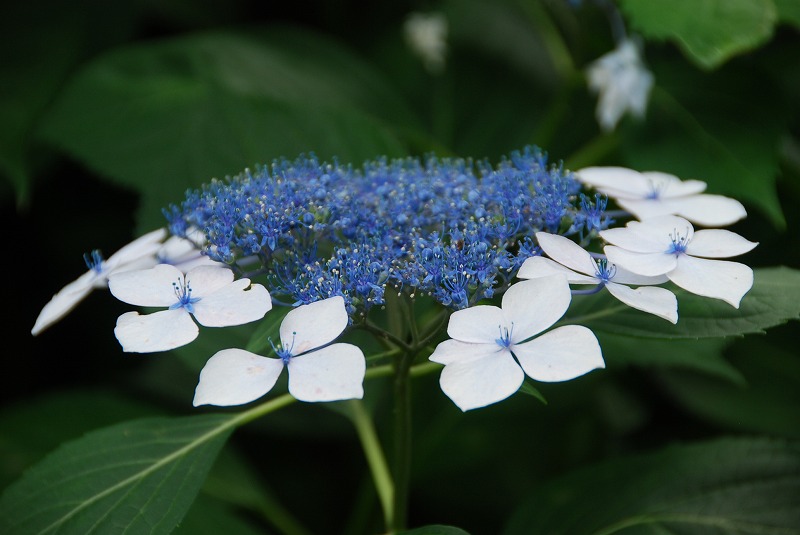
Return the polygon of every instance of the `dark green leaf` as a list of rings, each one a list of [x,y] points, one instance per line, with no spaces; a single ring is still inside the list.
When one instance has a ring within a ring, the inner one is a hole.
[[[609,334],[604,332],[597,332],[607,368],[614,368],[630,365],[646,368],[667,369],[687,369],[722,379],[742,387],[746,381],[742,374],[722,356],[722,350],[731,343],[732,339],[728,338],[682,339],[665,340],[636,338]]]
[[[519,391],[523,393],[531,396],[535,398],[547,406],[547,401],[541,392],[532,385],[530,381],[526,380],[523,383]]]
[[[771,38],[776,18],[775,4],[771,0],[622,0],[620,4],[634,29],[649,39],[670,39],[680,47],[687,57],[699,66],[708,69],[717,67],[732,57],[758,47]]]
[[[767,439],[724,439],[706,443],[672,446],[651,454],[617,459],[575,472],[541,487],[523,503],[505,530],[506,535],[567,534],[571,535],[624,533],[651,534],[677,533],[686,534],[729,533],[772,535],[786,535],[797,532],[800,520],[800,443]]]
[[[777,9],[778,17],[779,21],[782,22],[794,25],[796,28],[800,28],[800,3],[795,0],[773,0]]]
[[[273,308],[258,325],[255,331],[251,335],[245,349],[252,352],[262,353],[271,349],[271,343],[280,344],[280,326],[283,320],[293,307],[287,307],[283,306]]]
[[[191,417],[136,420],[96,431],[62,446],[28,471],[20,480],[8,487],[0,499],[0,531],[6,535],[58,533],[62,534],[169,533],[179,522],[190,506],[215,458],[233,428],[234,416],[206,415]]]
[[[431,525],[400,532],[396,535],[470,535],[465,531],[456,527],[440,525]]]
[[[663,338],[697,338],[734,336],[752,333],[763,333],[765,329],[794,320],[800,319],[800,271],[784,267],[754,269],[754,286],[743,299],[738,310],[723,301],[694,295],[679,289],[674,289],[678,299],[679,320],[676,326],[655,316],[632,309],[614,299],[606,292],[574,299],[565,322],[581,324],[595,330],[632,336]]]
[[[258,529],[241,514],[237,514],[234,508],[208,497],[201,493],[192,505],[181,523],[172,533],[176,535],[217,535],[225,533],[240,535],[265,535],[270,532]]]
[[[323,68],[320,64],[332,54],[328,53],[319,60],[298,61],[300,51],[287,52],[270,41],[229,33],[214,33],[134,46],[103,56],[78,74],[63,92],[40,130],[44,138],[105,176],[144,194],[139,225],[142,230],[162,225],[161,207],[180,202],[187,187],[196,187],[212,178],[234,174],[249,166],[313,151],[323,158],[337,157],[356,162],[381,155],[400,156],[405,151],[387,123],[371,113],[377,106],[363,94],[371,88],[348,78],[353,69],[334,70],[341,62]],[[308,54],[313,59],[319,44]]]

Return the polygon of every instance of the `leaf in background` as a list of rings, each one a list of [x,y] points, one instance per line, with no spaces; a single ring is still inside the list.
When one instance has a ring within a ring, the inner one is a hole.
[[[338,62],[331,58],[337,45],[315,38],[304,41],[305,32],[291,39],[287,30],[271,40],[233,33],[212,33],[132,46],[101,57],[78,74],[60,96],[40,131],[43,138],[112,180],[143,193],[139,222],[140,230],[163,225],[162,207],[181,201],[187,188],[198,186],[213,177],[227,176],[283,155],[292,158],[301,153],[316,152],[323,160],[336,156],[346,162],[356,162],[381,155],[400,156],[405,149],[390,125],[399,116],[412,117],[383,91],[368,92],[381,81],[375,74],[372,86],[361,82],[371,72],[353,57],[340,52]],[[378,97],[385,99],[383,108],[375,102]],[[368,73],[359,78],[352,71]],[[375,115],[383,110],[386,118]]]
[[[642,170],[657,170],[672,173],[684,179],[698,179],[708,183],[708,192],[731,196],[759,209],[780,229],[786,225],[775,187],[779,171],[781,141],[787,130],[786,102],[777,91],[778,84],[769,83],[769,73],[761,72],[759,64],[736,62],[715,73],[704,74],[670,61],[653,65],[656,81],[646,119],[640,122],[631,122],[626,129],[621,129],[623,157],[627,166]]]
[[[796,338],[796,329],[790,330],[788,326],[780,329],[788,334],[782,345],[776,342],[776,333],[772,332],[768,338],[754,337],[737,341],[729,352],[731,360],[747,379],[747,386],[743,387],[717,381],[712,378],[682,372],[678,370],[666,370],[659,374],[660,382],[666,392],[681,406],[709,422],[735,431],[764,433],[800,439],[800,361],[796,352],[787,350]]]
[[[25,203],[29,194],[31,175],[42,162],[41,152],[34,155],[35,148],[31,144],[31,133],[38,119],[64,82],[72,69],[84,58],[100,48],[123,41],[131,33],[137,18],[130,12],[137,8],[132,1],[112,7],[103,2],[84,0],[66,3],[57,1],[35,0],[4,5],[3,15],[0,19],[0,31],[7,46],[0,47],[0,115],[3,119],[3,127],[0,131],[0,174],[10,180],[15,189],[18,203]]]
[[[125,420],[153,415],[157,410],[139,400],[128,399],[115,392],[100,390],[54,392],[22,403],[4,407],[0,417],[0,428],[3,432],[0,436],[0,489],[4,487],[21,475],[22,471],[54,449],[61,443],[75,438],[87,432]]]
[[[254,524],[246,520],[246,516],[238,513],[233,507],[206,496],[201,493],[194,502],[180,524],[171,532],[175,535],[218,535],[223,534],[246,535],[264,535],[272,532],[266,532],[262,529],[256,528]]]
[[[563,534],[567,535],[627,533],[648,534],[676,533],[687,534],[728,533],[786,535],[796,532],[800,519],[800,443],[776,440],[741,438],[686,445],[673,445],[651,454],[624,457],[571,473],[537,489],[518,510],[505,530],[505,535]]]
[[[637,338],[610,334],[603,332],[597,332],[607,369],[633,365],[644,368],[669,369],[687,369],[723,379],[740,387],[747,383],[742,374],[722,356],[722,350],[732,342],[732,338],[717,338],[665,340]]]
[[[621,0],[620,4],[633,29],[652,40],[668,39],[674,41],[689,59],[704,69],[714,69],[732,57],[759,47],[771,38],[776,20],[776,9],[772,0]]]
[[[465,531],[456,527],[440,525],[431,525],[400,532],[396,535],[470,535]]]
[[[96,431],[65,444],[25,473],[21,479],[7,488],[0,499],[0,531],[6,535],[39,533],[81,534],[146,533],[169,533],[179,522],[192,503],[220,449],[233,428],[234,416],[207,415],[181,418],[159,418],[131,421]]]
[[[797,28],[800,28],[800,3],[795,0],[773,0],[774,3],[777,9],[778,19],[781,22],[793,25]]]
[[[584,325],[594,330],[630,336],[665,338],[695,338],[736,336],[751,333],[763,333],[765,329],[794,320],[800,319],[800,271],[784,267],[754,269],[754,286],[743,299],[738,310],[723,301],[699,296],[674,288],[678,301],[679,321],[675,325],[649,314],[638,311],[618,302],[605,292],[573,300],[565,322]]]

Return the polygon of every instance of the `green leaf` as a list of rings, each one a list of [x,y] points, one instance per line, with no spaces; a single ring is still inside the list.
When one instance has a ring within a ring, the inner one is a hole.
[[[519,391],[527,395],[529,395],[535,398],[545,405],[547,405],[547,401],[543,394],[529,381],[525,380],[521,386]]]
[[[776,440],[740,438],[687,445],[674,445],[654,453],[617,459],[569,474],[541,487],[525,501],[504,531],[505,535],[568,534],[610,535],[616,533],[656,534],[673,533],[689,534],[730,533],[776,535],[796,533],[800,520],[800,443]]]
[[[139,228],[146,229],[163,225],[162,207],[181,201],[187,188],[196,187],[214,177],[230,175],[260,163],[268,163],[282,155],[289,157],[313,151],[326,160],[333,157],[355,162],[380,155],[398,156],[404,154],[404,147],[392,130],[394,124],[375,115],[382,109],[389,117],[413,115],[397,111],[396,100],[386,97],[386,105],[381,109],[367,93],[371,86],[348,78],[354,69],[343,68],[341,61],[322,67],[332,53],[323,54],[321,59],[314,59],[322,44],[310,48],[308,58],[300,62],[300,50],[286,51],[280,47],[300,39],[267,39],[231,33],[211,33],[131,46],[101,57],[78,74],[64,90],[39,130],[43,138],[103,175],[144,194],[140,209]],[[389,90],[375,92],[384,97]]]
[[[772,0],[620,0],[621,8],[630,21],[631,26],[647,38],[657,40],[668,39],[674,41],[689,59],[702,68],[709,69],[715,68],[734,56],[757,48],[771,38],[776,20],[776,9]]]
[[[800,3],[795,0],[773,0],[777,10],[779,22],[790,24],[800,29]]]
[[[654,316],[628,307],[613,298],[606,292],[574,299],[565,322],[584,325],[594,330],[631,336],[663,338],[698,338],[736,336],[751,333],[763,333],[765,329],[794,320],[800,319],[800,271],[784,267],[754,269],[754,284],[737,309],[722,301],[690,294],[678,288],[674,289],[678,302],[679,319],[676,325]]]
[[[690,370],[721,379],[741,387],[747,382],[742,374],[722,356],[722,350],[731,343],[732,339],[728,338],[680,339],[669,340],[636,338],[609,334],[604,332],[597,332],[607,368],[617,368],[629,365],[633,365],[644,368]]]
[[[431,525],[400,532],[396,535],[470,535],[465,531],[456,527],[441,525]]]
[[[280,344],[280,326],[283,320],[293,307],[282,307],[274,307],[257,326],[256,330],[252,334],[245,348],[248,352],[263,353],[272,347],[271,343]]]
[[[215,458],[233,428],[234,416],[205,415],[180,418],[156,418],[132,421],[95,431],[77,440],[65,444],[31,469],[17,482],[8,487],[0,499],[0,531],[6,535],[57,533],[61,534],[118,533],[169,533],[179,522],[190,506]]]
[[[194,502],[181,523],[172,533],[176,535],[216,535],[227,533],[238,535],[265,535],[264,531],[257,528],[241,514],[237,512],[234,508],[208,497],[201,493]]]
[[[786,226],[775,185],[779,172],[781,138],[785,137],[787,116],[784,102],[775,90],[776,83],[765,87],[758,74],[753,74],[753,65],[732,65],[722,71],[703,75],[687,70],[685,66],[664,62],[655,70],[656,84],[645,121],[628,123],[629,128],[621,129],[623,155],[626,166],[642,170],[657,170],[672,173],[684,179],[697,179],[708,182],[708,193],[728,195],[759,209],[780,229]]]
[[[125,420],[154,415],[154,409],[140,400],[131,400],[109,391],[93,389],[84,391],[62,391],[4,408],[0,416],[0,429],[5,430],[0,437],[0,488],[17,479],[26,468],[39,460],[63,442],[76,438],[89,431]]]

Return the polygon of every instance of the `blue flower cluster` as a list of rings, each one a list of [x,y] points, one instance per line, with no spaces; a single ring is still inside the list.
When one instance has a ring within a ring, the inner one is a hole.
[[[289,304],[305,304],[341,294],[352,317],[384,302],[386,290],[429,295],[445,306],[460,310],[492,295],[496,288],[506,285],[526,258],[539,253],[529,237],[538,231],[589,236],[608,226],[602,198],[590,203],[581,193],[580,183],[560,166],[548,164],[546,154],[533,146],[511,154],[497,165],[463,159],[427,157],[368,161],[359,168],[337,162],[322,162],[313,156],[277,160],[271,165],[224,180],[214,180],[199,190],[190,191],[182,204],[165,210],[171,233],[184,237],[193,227],[202,230],[206,238],[205,252],[213,259],[235,266],[257,264],[259,268],[247,276],[267,275],[272,296]]]

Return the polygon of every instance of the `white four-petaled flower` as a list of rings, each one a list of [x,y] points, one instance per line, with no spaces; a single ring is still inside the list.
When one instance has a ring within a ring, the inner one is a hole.
[[[199,330],[192,316],[203,326],[218,327],[238,325],[261,319],[272,306],[270,296],[266,288],[245,278],[234,281],[233,272],[228,268],[213,266],[201,266],[193,269],[185,275],[176,267],[166,264],[160,264],[151,269],[131,271],[112,275],[109,279],[109,287],[112,294],[120,300],[133,305],[151,307],[168,307],[168,309],[141,316],[138,312],[129,312],[119,316],[114,333],[125,351],[143,353],[169,350],[189,343],[198,336]]]
[[[89,270],[76,280],[70,283],[60,290],[43,308],[36,320],[30,334],[35,336],[61,319],[68,313],[94,289],[107,287],[109,276],[115,273],[151,267],[157,263],[155,256],[167,231],[162,228],[146,234],[123,247],[107,259],[103,259],[97,251],[93,252],[91,256],[87,255],[86,260]]]
[[[603,250],[610,261],[634,273],[646,276],[666,275],[672,282],[690,292],[700,295],[723,300],[738,308],[742,297],[751,289],[753,282],[753,270],[744,264],[717,259],[740,255],[752,250],[757,244],[727,230],[709,229],[696,231],[688,220],[676,216],[668,215],[639,222],[629,222],[625,228],[618,228],[601,231],[600,236],[609,243]]]
[[[454,312],[449,320],[448,333],[452,339],[440,343],[430,357],[431,361],[445,365],[440,378],[441,389],[463,411],[481,407],[500,401],[514,394],[522,385],[525,374],[538,381],[555,382],[573,379],[595,369],[605,367],[597,339],[589,329],[583,326],[569,325],[556,328],[530,341],[526,341],[551,326],[566,312],[572,297],[565,275],[557,274],[520,282],[510,287],[502,297],[502,308],[485,305],[474,306]]]
[[[426,69],[433,74],[438,74],[444,69],[447,49],[447,39],[448,27],[447,20],[443,13],[428,13],[414,12],[405,20],[404,29],[406,40],[411,49],[423,60]]]
[[[666,282],[668,278],[664,275],[652,277],[637,275],[611,263],[604,259],[594,259],[587,251],[571,240],[562,236],[538,231],[536,238],[542,250],[549,258],[538,256],[528,258],[519,269],[517,276],[524,279],[532,279],[559,273],[566,274],[569,284],[592,285],[602,285],[616,298],[631,307],[663,318],[674,324],[678,319],[676,296],[670,290],[650,286]],[[628,287],[629,283],[640,287],[635,289]]]
[[[585,168],[575,172],[575,176],[581,181],[615,200],[619,206],[640,220],[665,215],[677,215],[703,226],[710,227],[727,226],[747,216],[746,210],[738,200],[723,196],[703,193],[706,188],[706,183],[698,180],[682,180],[671,174],[660,172],[640,172],[627,168],[610,166]]]
[[[596,115],[598,122],[605,131],[612,131],[626,111],[630,111],[633,115],[640,117],[644,116],[650,91],[654,81],[652,73],[644,66],[637,44],[629,39],[620,42],[616,48],[590,64],[586,71],[590,90],[599,93]]]
[[[278,358],[268,358],[240,349],[224,349],[211,357],[201,372],[194,399],[194,406],[207,404],[221,406],[241,405],[259,398],[271,390],[277,381],[284,367],[288,369],[288,389],[292,396],[301,401],[315,402],[362,398],[366,365],[363,353],[358,347],[345,343],[329,344],[341,334],[349,322],[343,298],[337,296],[292,309],[285,317],[280,328],[280,345],[274,349]]]

